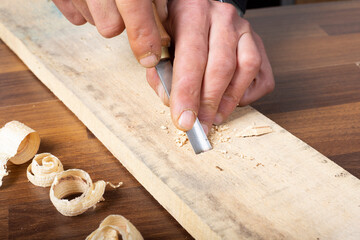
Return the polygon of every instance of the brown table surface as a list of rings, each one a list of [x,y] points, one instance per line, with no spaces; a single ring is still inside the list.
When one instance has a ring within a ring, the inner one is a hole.
[[[255,29],[263,38],[272,64],[277,85],[273,93],[252,105],[264,114],[356,176],[360,177],[360,13],[360,1],[351,1],[264,9],[248,11],[247,17]],[[39,153],[49,152],[57,156],[63,163],[65,169],[79,168],[88,172],[94,181],[102,179],[116,183],[123,180],[124,184],[119,190],[109,189],[104,194],[106,201],[99,203],[96,208],[76,217],[65,217],[56,211],[49,198],[49,188],[36,187],[27,181],[26,174],[27,164],[17,166],[9,164],[10,175],[4,178],[4,183],[0,190],[0,239],[83,239],[98,226],[102,219],[111,214],[121,214],[134,223],[146,239],[191,239],[190,235],[180,226],[88,130],[32,73],[14,54],[4,43],[0,41],[0,126],[11,120],[18,120],[37,130],[42,140]]]

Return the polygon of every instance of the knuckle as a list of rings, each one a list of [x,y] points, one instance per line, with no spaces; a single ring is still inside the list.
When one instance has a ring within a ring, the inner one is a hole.
[[[226,92],[223,97],[223,100],[229,104],[233,105],[237,105],[239,103],[240,99],[238,95],[233,92]]]
[[[173,83],[174,90],[175,89],[177,89],[179,95],[181,95],[185,96],[189,99],[198,99],[200,95],[201,89],[194,86],[194,80],[195,78],[191,76],[182,76],[178,81]]]
[[[240,64],[242,68],[246,71],[251,72],[258,71],[261,65],[262,61],[262,60],[259,54],[249,54],[245,56],[244,56],[241,60]]]
[[[228,16],[229,18],[230,19],[231,19],[236,16],[238,16],[237,10],[236,9],[233,5],[228,3],[229,4],[220,4],[221,8],[222,8],[221,10],[224,15],[224,16]]]
[[[244,32],[250,32],[251,30],[251,26],[249,22],[250,21],[244,20],[246,19],[241,18],[241,25],[243,29]]]
[[[275,82],[273,77],[270,78],[270,79],[265,82],[265,84],[266,94],[271,93],[275,88]]]
[[[137,26],[132,27],[132,29],[128,29],[128,30],[131,35],[132,40],[137,41],[135,42],[139,41],[143,42],[144,40],[147,41],[150,39],[152,39],[154,35],[154,32],[152,28],[150,27],[145,27],[141,25]]]
[[[78,13],[74,14],[68,17],[68,20],[73,24],[77,26],[79,26],[85,24],[87,22],[84,17],[80,14],[76,14]]]
[[[205,97],[201,100],[201,107],[203,107],[209,112],[216,112],[218,108],[219,100],[218,101],[217,96],[220,94],[212,93],[214,94],[209,94],[213,96],[209,96]]]
[[[98,30],[98,31],[103,37],[107,38],[111,38],[116,36],[120,34],[123,30],[121,24],[115,23],[116,24],[112,24],[105,26],[107,25],[103,25],[97,24],[96,26]]]
[[[248,105],[248,103],[246,101],[242,100],[238,103],[238,105],[236,106],[243,107],[244,107]]]

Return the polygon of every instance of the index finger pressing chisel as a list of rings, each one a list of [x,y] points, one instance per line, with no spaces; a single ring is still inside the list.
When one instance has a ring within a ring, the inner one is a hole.
[[[169,45],[170,47],[170,37],[167,33],[163,26],[157,13],[156,7],[153,2],[153,9],[156,23],[161,37],[161,41],[162,51],[160,61],[155,68],[156,68],[159,77],[167,95],[170,100],[170,96],[172,81],[172,75],[173,71],[171,62],[170,61],[170,56],[168,50]],[[196,154],[207,151],[213,149],[197,117],[192,129],[186,132],[189,140]]]

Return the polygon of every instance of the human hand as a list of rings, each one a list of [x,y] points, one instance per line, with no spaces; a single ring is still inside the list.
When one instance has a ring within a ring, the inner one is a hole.
[[[249,23],[237,15],[237,11],[232,5],[208,0],[173,0],[169,2],[169,15],[165,25],[175,44],[175,54],[173,70],[173,80],[170,101],[167,97],[154,67],[147,70],[147,79],[150,85],[166,105],[170,104],[172,119],[177,128],[186,131],[191,130],[197,115],[207,135],[213,123],[219,124],[225,120],[238,105],[244,106],[260,98],[273,90],[275,85],[272,70],[261,39],[251,28]]]
[[[126,26],[129,42],[135,56],[143,67],[154,67],[159,61],[161,53],[161,47],[159,31],[156,26],[152,5],[153,0],[65,0],[52,0],[58,8],[70,22],[76,25],[81,25],[88,22],[95,26],[101,35],[108,38],[116,36],[123,32]],[[167,0],[154,0],[160,20],[163,21],[167,18]]]

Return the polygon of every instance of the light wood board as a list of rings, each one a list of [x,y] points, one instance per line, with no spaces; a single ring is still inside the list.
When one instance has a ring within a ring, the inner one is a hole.
[[[71,26],[50,1],[1,0],[0,5],[0,37],[24,62],[45,85],[58,96],[140,182],[179,222],[194,238],[202,239],[360,239],[360,181],[340,167],[269,119],[250,107],[237,109],[227,125],[231,128],[221,134],[231,137],[231,142],[217,143],[212,151],[196,156],[189,145],[180,148],[175,145],[176,131],[172,125],[167,110],[147,85],[144,70],[133,57],[124,34],[112,39],[103,39],[96,31],[94,27],[87,25],[81,27]],[[269,125],[274,129],[273,133],[259,137],[242,139],[234,137],[237,132],[253,123]],[[160,129],[162,125],[169,126],[169,133]],[[229,153],[223,154],[223,149]]]

